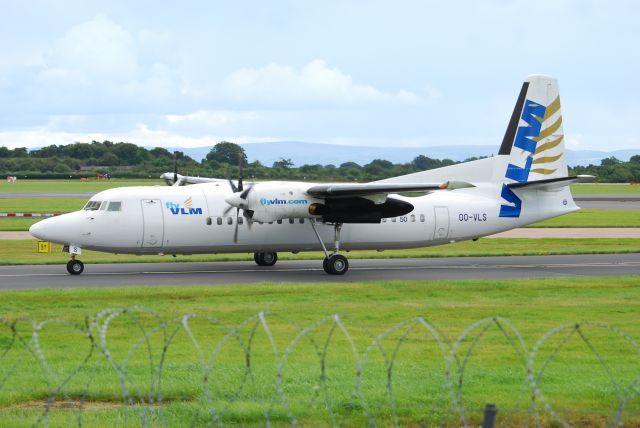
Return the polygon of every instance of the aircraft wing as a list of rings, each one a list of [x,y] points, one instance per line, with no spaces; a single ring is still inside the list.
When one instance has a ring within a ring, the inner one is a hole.
[[[450,190],[475,186],[470,183],[453,181],[449,181],[444,183],[368,183],[342,184],[337,184],[317,185],[307,189],[306,193],[313,197],[322,198],[336,198],[359,197],[377,195],[384,195],[392,193],[402,193],[406,192],[427,193],[439,190]]]
[[[176,174],[177,179],[176,181],[179,185],[190,184],[195,184],[217,182],[226,182],[229,180],[223,179],[211,178],[203,177],[185,176],[180,174]],[[174,182],[174,172],[168,172],[163,174],[159,177],[168,182]]]

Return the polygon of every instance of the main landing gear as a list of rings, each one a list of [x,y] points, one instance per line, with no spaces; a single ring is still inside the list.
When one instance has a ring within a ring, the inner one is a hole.
[[[325,259],[323,261],[323,268],[327,274],[334,275],[343,275],[348,271],[349,265],[347,258],[339,253],[340,233],[342,227],[342,223],[334,223],[334,251],[330,256],[316,228],[315,219],[310,219],[310,222],[325,255]]]
[[[276,252],[255,252],[254,255],[254,259],[257,265],[262,266],[273,266],[278,261],[278,257]]]

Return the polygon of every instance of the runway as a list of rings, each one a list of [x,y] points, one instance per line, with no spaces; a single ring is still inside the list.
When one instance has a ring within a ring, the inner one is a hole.
[[[275,267],[259,267],[251,262],[172,263],[91,264],[85,265],[85,272],[79,276],[68,275],[64,265],[38,266],[0,266],[0,290],[13,290],[56,288],[155,286],[178,285],[224,285],[244,283],[271,282],[280,283],[339,282],[346,283],[359,281],[392,280],[487,279],[543,278],[583,276],[640,275],[640,254],[612,254],[608,255],[482,257],[431,258],[419,259],[351,259],[349,272],[343,276],[329,276],[322,270],[321,261],[279,261]]]

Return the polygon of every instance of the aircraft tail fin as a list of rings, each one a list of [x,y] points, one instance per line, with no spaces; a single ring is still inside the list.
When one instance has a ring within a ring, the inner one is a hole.
[[[560,103],[559,90],[557,79],[541,75],[532,75],[527,78],[523,84],[500,148],[499,155],[509,156],[508,163],[503,177],[507,180],[512,180],[519,183],[564,177],[568,176]]]

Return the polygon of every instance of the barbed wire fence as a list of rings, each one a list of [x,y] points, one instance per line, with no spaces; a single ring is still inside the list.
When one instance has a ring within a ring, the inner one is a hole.
[[[409,318],[376,335],[360,323],[346,321],[337,313],[303,326],[277,313],[259,312],[234,326],[210,315],[188,314],[168,319],[144,307],[106,309],[80,323],[64,320],[0,319],[0,425],[52,426],[74,424],[78,426],[94,425],[96,420],[126,426],[223,426],[227,425],[310,426],[475,426],[481,419],[481,405],[477,401],[478,391],[494,373],[482,373],[482,364],[488,358],[506,361],[513,381],[505,383],[506,395],[517,394],[516,407],[498,414],[503,426],[569,426],[576,421],[553,406],[553,383],[557,373],[572,365],[565,360],[555,372],[552,368],[565,352],[577,359],[572,351],[579,345],[588,351],[579,354],[582,361],[589,356],[608,382],[601,393],[611,395],[611,409],[600,422],[609,426],[620,426],[631,420],[637,424],[640,388],[640,346],[631,336],[611,325],[594,321],[559,325],[541,336],[530,351],[520,331],[508,319],[493,317],[477,320],[452,341],[424,317]],[[477,351],[488,342],[495,351],[489,354]],[[612,346],[617,347],[613,357],[606,353]],[[551,384],[552,394],[545,394],[545,385]],[[486,403],[495,397],[485,396]]]

